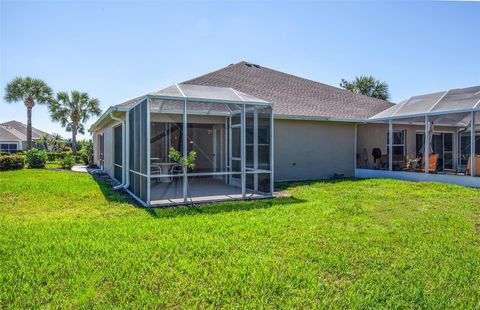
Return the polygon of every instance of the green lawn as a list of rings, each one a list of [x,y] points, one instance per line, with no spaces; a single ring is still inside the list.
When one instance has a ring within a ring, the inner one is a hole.
[[[210,307],[273,308],[294,307],[298,308],[347,307],[363,308],[367,306],[405,308],[480,308],[480,191],[456,186],[388,180],[358,180],[293,184],[287,189],[294,197],[250,202],[232,202],[192,208],[175,208],[151,210],[136,207],[125,197],[114,193],[105,185],[98,184],[89,175],[60,171],[22,170],[0,173],[0,308],[65,308],[116,307],[201,308]]]

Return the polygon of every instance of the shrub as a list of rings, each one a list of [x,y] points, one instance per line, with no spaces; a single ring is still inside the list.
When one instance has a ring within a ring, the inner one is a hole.
[[[93,144],[91,140],[84,140],[86,141],[82,141],[82,148],[79,152],[79,156],[80,155],[82,160],[85,165],[89,165],[93,164]]]
[[[47,153],[45,150],[41,150],[33,148],[33,149],[27,151],[26,154],[26,161],[28,165],[29,168],[44,168],[46,163],[48,159]]]
[[[11,155],[9,152],[1,151],[0,152],[0,156],[6,156]]]
[[[64,158],[60,163],[60,167],[63,169],[67,169],[69,170],[74,166],[75,162],[75,157],[71,154],[67,154]]]
[[[25,165],[25,156],[15,155],[3,155],[1,156],[0,157],[0,171],[12,170],[19,169],[23,169]]]

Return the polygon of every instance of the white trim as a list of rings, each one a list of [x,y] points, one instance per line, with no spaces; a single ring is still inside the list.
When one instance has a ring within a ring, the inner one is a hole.
[[[147,207],[149,206],[143,201],[127,188],[124,189],[128,192],[126,193],[128,193],[138,202],[139,202],[142,206]]]
[[[246,192],[246,172],[245,174],[246,168],[246,116],[245,109],[245,105],[242,106],[241,115],[241,132],[240,136],[241,144],[241,173],[242,171],[241,185],[242,197],[245,198]]]
[[[478,100],[478,102],[474,105],[473,109],[480,108],[480,100]]]
[[[273,195],[274,191],[274,164],[275,157],[274,156],[274,134],[275,136],[274,128],[274,124],[273,107],[270,113],[270,168],[271,172],[270,176],[271,178],[270,183],[271,189],[271,195]]]
[[[389,171],[392,171],[393,169],[393,121],[389,119],[388,136],[389,140],[388,147],[389,152],[388,157]]]
[[[475,168],[476,156],[476,146],[475,148],[476,140],[476,135],[475,126],[476,128],[475,119],[475,112],[471,112],[471,120],[470,135],[471,139],[470,146],[471,151],[470,158],[471,168],[470,166],[471,176],[474,177],[476,172]]]
[[[125,164],[124,171],[126,180],[125,181],[125,188],[128,188],[130,185],[130,172],[129,174],[130,166],[130,114],[128,111],[125,116],[125,139],[124,137],[125,143]]]
[[[451,184],[470,187],[480,188],[480,177],[462,176],[457,175],[435,174],[416,173],[414,172],[396,171],[376,170],[370,169],[355,169],[355,178],[384,178],[420,182],[435,182]]]
[[[395,110],[392,114],[392,116],[395,116],[401,108],[402,108],[409,102],[412,97],[409,97],[407,100],[401,103],[399,103],[397,109],[395,109]],[[384,111],[380,112],[381,113]]]
[[[429,117],[427,114],[425,117],[424,137],[424,160],[425,174],[429,175],[429,171],[430,165],[429,167],[430,148],[430,144],[429,121]]]
[[[129,171],[132,173],[145,177],[148,177],[148,175],[135,171],[131,169]]]
[[[22,144],[20,142],[16,141],[0,141],[0,144],[15,144],[17,148],[16,148],[15,152],[20,151],[22,150],[18,147]],[[0,151],[5,152],[9,152],[11,151],[7,151],[3,150],[0,147]]]
[[[245,105],[243,104],[252,105],[257,105],[272,106],[272,104],[268,102],[264,101],[264,102],[243,100],[233,100],[213,99],[197,97],[190,97],[168,96],[156,95],[150,94],[152,95],[147,95],[153,99],[166,100],[178,100],[178,101],[186,99],[191,102],[205,102],[209,103],[230,104],[234,104]]]
[[[243,102],[246,101],[232,88],[230,88],[239,99]]]
[[[182,139],[183,157],[187,159],[188,153],[188,129],[187,124],[188,126],[187,105],[187,100],[185,96],[184,101],[184,111],[183,115],[182,134]],[[183,170],[183,195],[184,203],[188,203],[188,187],[187,168],[182,166]]]
[[[176,82],[175,84],[174,84],[179,91],[183,97],[183,98],[187,98],[187,97],[182,90],[178,85]]]
[[[147,103],[146,101],[147,109],[147,122],[146,126],[147,126],[146,138],[147,161],[147,172],[148,176],[147,181],[147,199],[146,203],[150,206],[151,200],[151,129],[150,112],[150,108],[151,102],[150,104],[151,99],[147,97]]]
[[[473,107],[475,108],[445,111],[422,113],[413,114],[398,116],[394,116],[378,118],[370,118],[366,120],[367,123],[371,122],[375,122],[386,121],[390,119],[402,119],[418,117],[423,117],[427,115],[429,116],[444,115],[463,113],[468,113],[478,111],[480,111],[480,107]]]
[[[447,95],[450,90],[447,90],[432,106],[428,111],[428,113],[432,111],[443,98]]]

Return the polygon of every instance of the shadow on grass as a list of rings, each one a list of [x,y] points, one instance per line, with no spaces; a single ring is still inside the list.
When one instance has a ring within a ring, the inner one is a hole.
[[[144,208],[145,212],[154,218],[172,218],[182,216],[204,215],[234,212],[243,212],[253,210],[266,209],[277,206],[291,205],[304,202],[304,200],[291,197],[287,198],[273,198],[253,200],[243,200],[213,203],[191,206],[170,207],[148,208]]]
[[[150,216],[154,218],[170,218],[182,216],[187,216],[209,214],[214,214],[230,212],[236,212],[253,210],[264,209],[276,206],[289,205],[304,202],[303,200],[292,197],[282,198],[274,198],[251,200],[243,200],[220,202],[203,204],[192,206],[187,205],[183,206],[145,207],[133,198],[125,191],[114,191],[112,182],[110,177],[106,176],[98,176],[90,175],[92,179],[96,182],[103,195],[108,201],[122,203],[129,203],[134,206],[142,209]]]
[[[300,186],[305,186],[319,184],[330,184],[346,182],[359,182],[368,180],[369,179],[352,178],[354,177],[350,178],[338,178],[322,179],[318,179],[301,181],[297,181],[283,182],[276,184],[276,190],[284,191],[290,188],[294,188]]]

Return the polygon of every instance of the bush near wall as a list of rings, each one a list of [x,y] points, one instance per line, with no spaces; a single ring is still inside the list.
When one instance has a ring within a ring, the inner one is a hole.
[[[45,150],[41,150],[33,148],[33,149],[26,151],[26,161],[28,165],[29,168],[45,168],[45,165],[48,159],[47,153]]]
[[[66,169],[70,170],[74,165],[76,162],[76,157],[71,154],[67,154],[64,159],[60,162],[60,165],[62,169]]]
[[[0,158],[0,171],[14,170],[19,169],[23,169],[25,165],[25,156],[17,155],[1,155]]]

